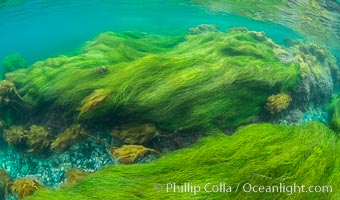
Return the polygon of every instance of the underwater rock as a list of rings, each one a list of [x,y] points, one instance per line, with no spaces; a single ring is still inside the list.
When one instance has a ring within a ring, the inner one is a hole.
[[[233,28],[228,28],[227,30],[227,34],[229,32],[248,32],[249,31],[248,28],[244,27],[231,27]]]
[[[25,116],[25,119],[28,119],[28,124],[26,120],[18,120],[17,123],[21,123],[25,124],[26,122],[26,126],[29,126],[33,124],[37,124],[39,125],[47,128],[49,132],[55,136],[57,133],[61,133],[67,128],[71,125],[75,123],[75,112],[63,107],[53,108],[53,106],[48,105],[47,107],[43,105],[43,106],[39,107],[35,107],[34,109],[21,112],[21,116]],[[42,109],[45,112],[41,112]]]
[[[116,137],[122,141],[127,144],[143,144],[147,142],[159,134],[158,130],[156,128],[153,124],[145,124],[139,125],[135,124],[131,124],[129,125],[125,125],[116,129],[113,130],[110,135]]]
[[[289,117],[288,122],[290,124],[294,124],[298,123],[302,121],[304,116],[304,113],[298,109],[292,109],[294,110],[290,110],[288,114]]]
[[[46,186],[53,188],[58,188],[60,184],[64,181],[65,175],[68,169],[75,168],[82,169],[88,172],[94,172],[108,165],[113,165],[117,163],[112,157],[107,150],[107,147],[91,139],[87,139],[82,142],[73,146],[65,152],[56,154],[48,151],[42,155],[43,154],[25,154],[7,145],[0,144],[0,167],[6,170],[10,174],[13,179],[35,175],[39,181]]]
[[[251,122],[261,110],[268,97],[279,90],[291,90],[298,82],[298,64],[284,65],[276,59],[268,42],[258,41],[248,32],[233,31],[229,33],[215,32],[199,35],[189,35],[185,37],[172,37],[140,35],[136,38],[129,35],[119,35],[112,33],[105,33],[89,43],[85,48],[85,53],[66,58],[63,56],[55,58],[52,67],[49,60],[38,62],[28,69],[12,73],[8,79],[14,82],[27,99],[36,107],[47,104],[65,108],[80,112],[74,118],[89,123],[101,122],[106,119],[109,124],[118,119],[125,119],[119,123],[144,122],[150,122],[157,126],[171,131],[189,129],[208,129],[212,126],[222,128],[232,128],[242,124]],[[109,69],[104,77],[90,70],[103,65]],[[127,53],[133,55],[144,55],[128,60],[123,56]],[[122,48],[117,48],[117,40],[125,44]],[[58,68],[57,63],[63,63]],[[99,55],[104,59],[98,59]],[[108,61],[103,63],[98,61]]]
[[[90,174],[89,172],[85,172],[84,170],[73,168],[71,168],[71,169],[67,171],[65,177],[66,175],[66,182],[65,182],[59,186],[62,187],[67,187],[72,186],[78,184],[89,174]]]
[[[340,58],[336,58],[337,61],[334,60],[334,62],[328,62],[328,63],[330,67],[333,83],[333,91],[340,91],[340,69],[339,71],[340,65]]]
[[[290,52],[288,52],[288,51],[281,48],[278,48],[274,49],[274,51],[275,54],[277,59],[280,60],[281,63],[289,65],[287,64],[289,64],[293,62],[298,62],[295,59],[294,55]]]
[[[269,98],[268,96],[267,102],[265,106],[265,107],[270,113],[274,115],[287,109],[289,105],[292,100],[292,99],[289,95],[282,93],[279,94],[270,96]]]
[[[208,33],[213,32],[219,32],[219,31],[216,25],[210,24],[201,24],[194,28],[190,28],[189,31],[189,33],[192,35],[196,35]]]
[[[83,138],[84,140],[85,131],[79,124],[75,124],[73,125],[72,125],[68,128],[62,133],[57,136],[57,137],[52,143],[50,147],[50,149],[56,151],[60,153],[63,152],[69,148],[73,145],[80,142]]]
[[[261,32],[255,31],[248,31],[247,33],[253,38],[258,41],[264,43],[273,49],[273,52],[276,58],[278,58],[278,53],[284,51],[285,51],[283,47],[275,43],[271,38],[267,37],[264,31],[259,31]],[[279,60],[279,61],[283,62],[280,60]],[[282,63],[285,64],[287,63]],[[242,30],[241,31],[242,33]]]
[[[282,112],[274,116],[272,115],[270,120],[272,123],[294,125],[311,122],[312,121],[320,122],[325,124],[329,124],[329,121],[328,112],[325,111],[324,108],[312,108],[304,112],[298,109],[290,109]]]
[[[301,53],[305,54],[303,55],[307,55],[309,54],[315,56],[320,63],[323,63],[328,56],[328,54],[327,50],[323,47],[317,44],[313,44],[313,43],[311,44],[300,44],[298,47]]]
[[[5,197],[7,197],[10,191],[10,186],[12,183],[13,182],[11,177],[10,176],[5,170],[1,169],[0,170],[0,200],[5,200]]]
[[[147,153],[153,153],[157,155],[162,155],[157,151],[153,149],[143,147],[145,146],[137,145],[123,145],[122,147],[114,149],[110,149],[110,153],[113,157],[117,159],[119,163],[124,164],[131,164],[135,163],[138,159],[142,157]]]
[[[36,63],[30,68],[12,72],[7,79],[13,82],[24,98],[30,102],[36,109],[48,105],[57,110],[61,107],[69,111],[68,124],[83,122],[87,124],[128,124],[134,122],[142,123],[147,122],[169,132],[179,130],[194,130],[205,131],[216,127],[222,130],[234,128],[254,121],[262,112],[269,96],[280,93],[291,94],[292,100],[290,108],[304,111],[309,107],[326,103],[329,99],[339,71],[333,61],[331,54],[327,53],[325,58],[319,47],[293,47],[287,49],[275,43],[262,32],[248,31],[242,28],[226,32],[209,32],[205,34],[167,37],[133,33],[121,34],[103,33],[84,47],[84,52],[70,57],[61,56]],[[108,69],[105,74],[93,72],[103,65]]]
[[[333,87],[339,84],[339,80],[337,79],[337,75],[339,72],[339,68],[337,67],[335,58],[325,49],[320,46],[313,44],[303,44],[291,48],[295,55],[295,60],[300,64],[301,78],[300,83],[296,89],[292,94],[293,101],[292,104],[297,107],[304,111],[310,107],[314,107],[321,106],[328,102],[331,98],[333,91]]]
[[[38,190],[42,188],[42,185],[36,180],[29,178],[19,178],[15,180],[11,186],[11,192],[15,197],[19,199],[19,200],[31,195],[37,190]]]

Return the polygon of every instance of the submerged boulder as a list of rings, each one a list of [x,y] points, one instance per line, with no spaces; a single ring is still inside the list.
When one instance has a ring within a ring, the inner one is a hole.
[[[189,31],[190,34],[195,35],[203,34],[213,32],[219,32],[218,27],[217,29],[216,25],[210,24],[201,24],[194,28],[190,28]]]
[[[336,64],[336,60],[326,49],[314,44],[301,44],[290,49],[294,52],[296,61],[300,64],[301,81],[299,85],[292,96],[294,100],[293,103],[295,106],[299,107],[303,110],[307,110],[308,107],[314,107],[321,106],[328,102],[331,99],[334,87],[338,87],[339,83],[340,83],[338,77],[339,72],[339,68]]]
[[[293,90],[299,81],[299,67],[298,63],[284,64],[277,60],[273,51],[273,46],[264,40],[265,36],[242,30],[225,33],[208,31],[204,34],[170,37],[147,35],[104,33],[89,43],[81,54],[69,57],[62,56],[35,63],[31,68],[15,72],[7,76],[9,80],[13,81],[25,99],[29,100],[35,107],[48,104],[58,107],[68,108],[78,114],[74,118],[82,122],[93,123],[104,121],[111,123],[127,124],[133,122],[141,123],[146,122],[154,124],[159,128],[173,131],[187,129],[208,129],[212,127],[229,128],[251,122],[263,108],[268,97],[273,94]],[[105,66],[105,73],[93,73],[99,66]]]
[[[220,32],[208,31],[203,34],[182,36],[159,36],[129,32],[120,34],[112,33],[103,33],[85,46],[82,53],[70,57],[60,56],[35,63],[31,68],[17,71],[7,75],[7,79],[13,82],[23,98],[33,104],[35,109],[49,105],[51,109],[60,109],[69,110],[69,123],[102,124],[115,126],[120,124],[143,123],[151,123],[163,130],[169,131],[186,130],[208,130],[214,127],[222,129],[231,129],[257,120],[260,113],[264,113],[266,101],[270,96],[281,93],[289,94],[293,98],[289,108],[304,110],[313,105],[322,105],[328,101],[331,96],[339,71],[330,54],[325,50],[314,45],[297,46],[287,49],[275,43],[262,32],[249,31],[243,28],[233,28],[226,33]],[[106,70],[97,73],[104,65]],[[131,144],[136,142],[126,142]]]

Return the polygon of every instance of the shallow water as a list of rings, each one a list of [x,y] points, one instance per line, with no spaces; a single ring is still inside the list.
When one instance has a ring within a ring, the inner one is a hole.
[[[286,10],[284,6],[277,12],[259,4],[263,0],[217,1],[183,0],[90,0],[83,1],[69,0],[20,0],[0,1],[0,62],[8,55],[18,53],[28,62],[28,69],[21,70],[11,69],[3,82],[0,65],[0,176],[6,171],[13,179],[28,178],[50,187],[59,188],[67,179],[67,173],[75,168],[97,173],[75,189],[57,190],[56,195],[48,189],[38,194],[37,199],[70,199],[78,200],[85,196],[90,199],[155,199],[159,196],[175,199],[192,199],[192,196],[170,196],[146,187],[155,180],[172,179],[188,181],[187,177],[197,181],[222,179],[245,182],[246,178],[268,184],[268,180],[297,180],[315,184],[338,184],[339,159],[332,156],[338,154],[340,125],[340,78],[339,61],[334,56],[340,57],[338,1],[322,1],[321,7],[330,12],[324,20],[324,12],[315,12],[315,6],[308,7],[299,18],[296,9]],[[262,199],[258,194],[245,193],[229,198]],[[287,1],[290,7],[307,5],[316,1]],[[331,199],[338,199],[340,193],[317,196],[310,195],[308,199],[320,199],[333,195]],[[21,66],[23,59],[15,57],[9,66]],[[0,199],[5,198],[2,192],[6,192],[0,177]],[[264,199],[273,199],[287,196],[266,195]],[[179,167],[183,165],[189,168],[184,176]],[[203,136],[209,145],[198,142]],[[120,165],[138,163],[130,168]],[[218,173],[220,177],[215,176],[214,166],[219,169]],[[202,193],[201,200],[212,197]],[[156,164],[138,165],[156,160]],[[12,200],[16,193],[11,188],[10,192]],[[205,166],[206,171],[199,171],[201,164]],[[142,186],[136,184],[143,177]],[[197,143],[202,146],[187,148]],[[224,170],[230,172],[226,175],[219,172]],[[244,174],[238,175],[238,166]],[[217,25],[216,30],[207,24]],[[321,178],[317,175],[321,170],[323,174]],[[105,192],[95,191],[98,187]]]
[[[200,24],[215,24],[223,31],[230,27],[246,27],[252,30],[265,31],[267,35],[279,43],[283,43],[284,38],[301,38],[293,31],[280,25],[274,24],[270,24],[231,14],[220,12],[210,12],[207,8],[197,5],[192,4],[188,1],[174,0],[148,0],[147,2],[139,0],[107,0],[101,1],[97,0],[83,1],[51,1],[34,0],[18,2],[11,7],[0,6],[0,42],[1,46],[0,53],[0,61],[5,56],[11,53],[19,53],[27,60],[31,63],[44,58],[71,51],[81,46],[86,40],[90,40],[101,32],[108,31],[113,31],[117,32],[126,31],[138,31],[151,33],[172,35],[177,34],[183,34],[187,33],[189,28],[195,27]]]

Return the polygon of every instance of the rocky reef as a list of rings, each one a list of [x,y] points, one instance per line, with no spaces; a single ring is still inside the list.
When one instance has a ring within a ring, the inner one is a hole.
[[[301,82],[294,95],[296,102],[301,108],[304,104],[305,109],[309,106],[316,106],[323,105],[328,102],[331,98],[333,93],[333,89],[338,87],[339,83],[339,69],[336,63],[336,59],[324,48],[318,45],[314,44],[301,44],[294,48],[299,48],[291,51],[300,52],[296,53],[296,60],[300,63],[301,77],[302,77]]]
[[[251,182],[255,184],[275,184],[281,181],[291,184],[297,181],[306,184],[339,185],[339,160],[335,156],[339,151],[338,135],[324,125],[317,123],[311,123],[297,127],[265,124],[247,125],[262,122],[277,122],[290,118],[294,121],[303,121],[305,114],[311,109],[324,107],[331,99],[335,89],[339,87],[339,69],[333,56],[324,48],[315,44],[296,43],[286,48],[275,43],[262,32],[249,31],[245,28],[233,28],[225,32],[219,31],[216,26],[204,24],[192,29],[189,34],[178,36],[164,36],[133,32],[117,33],[107,32],[86,43],[82,52],[71,56],[59,56],[34,63],[31,67],[16,70],[5,75],[6,79],[0,82],[0,141],[10,146],[8,151],[19,154],[17,164],[25,165],[26,171],[14,176],[11,171],[17,169],[9,162],[4,162],[1,167],[7,170],[9,183],[0,182],[0,198],[9,194],[18,198],[23,198],[38,190],[30,199],[85,199],[89,198],[110,199],[125,199],[138,198],[143,199],[190,198],[187,194],[169,193],[154,190],[154,184],[159,183],[162,187],[168,182],[181,182],[189,180],[201,185],[205,181],[221,181],[233,184]],[[330,127],[338,133],[338,98],[334,98],[333,102],[329,107]],[[254,193],[231,193],[228,198],[259,198],[270,199],[281,197],[282,194],[271,194],[265,197]],[[309,198],[338,198],[338,193],[306,194]],[[42,185],[67,188],[53,191]],[[111,166],[94,173],[102,167],[116,163],[126,166]],[[199,193],[201,199],[209,198],[209,193]],[[32,169],[24,164],[31,163],[38,166]],[[172,153],[168,152],[183,147],[189,147]],[[21,186],[27,184],[27,190],[20,190]],[[137,164],[157,159],[149,164]],[[298,199],[304,194],[294,194]],[[200,137],[205,137],[193,146]],[[99,187],[101,192],[94,194]],[[35,176],[41,170],[39,177]]]
[[[16,108],[5,112],[12,116],[9,124],[21,123],[21,121],[29,121],[27,125],[44,124],[51,128],[53,132],[61,132],[74,123],[95,124],[99,123],[117,125],[133,123],[151,123],[162,129],[173,131],[193,129],[207,130],[213,127],[228,129],[257,120],[258,115],[265,111],[264,107],[270,96],[285,93],[291,97],[289,107],[305,111],[312,106],[321,106],[330,100],[334,86],[338,84],[339,71],[335,59],[326,49],[314,44],[300,44],[287,48],[278,45],[265,36],[264,32],[253,32],[243,28],[230,29],[227,33],[220,32],[213,25],[203,25],[191,30],[191,35],[172,37],[158,36],[128,32],[120,34],[112,33],[103,33],[84,47],[83,53],[73,56],[60,56],[35,63],[32,67],[6,74],[7,79],[1,85],[10,85],[12,89],[7,92],[3,89],[3,98],[20,104],[12,104]],[[18,107],[25,114],[15,118]],[[289,109],[287,104],[286,107],[277,111],[269,110],[272,114]],[[50,126],[56,120],[60,123],[57,127]],[[55,115],[61,117],[62,121],[55,119]],[[44,114],[39,110],[47,110]]]
[[[46,104],[52,105],[55,110],[67,110],[69,115],[64,117],[69,122],[91,123],[95,122],[115,124],[138,123],[151,123],[162,129],[173,130],[221,128],[232,128],[242,124],[252,122],[263,108],[269,96],[282,92],[291,93],[298,86],[300,78],[299,63],[295,62],[285,64],[276,58],[273,48],[268,42],[266,37],[245,31],[231,31],[227,33],[219,32],[213,32],[182,37],[173,37],[153,36],[128,33],[124,34],[104,33],[84,47],[84,53],[70,57],[62,56],[35,63],[31,68],[7,74],[7,81],[13,82],[22,97],[36,109],[43,109]],[[44,123],[48,118],[44,117],[38,124]],[[105,66],[105,73],[100,69]],[[243,109],[239,109],[242,104]]]

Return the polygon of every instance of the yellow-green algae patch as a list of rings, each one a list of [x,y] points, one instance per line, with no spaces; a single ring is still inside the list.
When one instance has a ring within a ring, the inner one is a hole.
[[[335,200],[340,198],[340,163],[339,154],[340,146],[338,136],[325,126],[319,123],[312,122],[308,124],[297,126],[291,126],[264,124],[255,124],[240,128],[233,136],[227,136],[222,134],[206,137],[190,148],[178,150],[148,164],[139,164],[127,166],[110,166],[91,175],[78,185],[62,189],[41,189],[27,199],[31,200],[96,199],[110,200],[115,199],[269,199],[326,199]],[[287,186],[292,185],[319,186],[332,186],[332,192],[296,192],[291,194],[282,192],[270,192],[266,193],[254,192],[242,192],[242,186],[247,183],[254,185],[272,186],[282,184]],[[202,187],[201,191],[195,195],[189,192],[175,192],[171,189],[166,193],[166,183],[175,183],[179,185],[186,183]],[[208,183],[219,185],[221,181],[232,187],[232,192],[221,192],[211,193],[203,191],[204,185]],[[237,184],[240,184],[239,192],[235,192]]]
[[[277,59],[273,51],[273,43],[262,34],[262,38],[257,37],[255,32],[239,31],[233,31],[226,33],[214,32],[197,35],[170,37],[131,33],[118,34],[112,33],[103,33],[84,47],[84,52],[78,55],[69,57],[62,56],[35,63],[31,68],[17,71],[7,75],[7,79],[14,82],[19,92],[25,100],[31,103],[37,108],[41,105],[53,105],[57,110],[60,106],[76,113],[73,119],[91,121],[103,118],[108,119],[114,124],[116,119],[129,123],[152,123],[161,128],[173,130],[184,129],[208,129],[212,127],[228,128],[251,122],[258,113],[263,110],[268,96],[282,92],[289,93],[299,83],[299,64],[293,62],[284,64]]]

